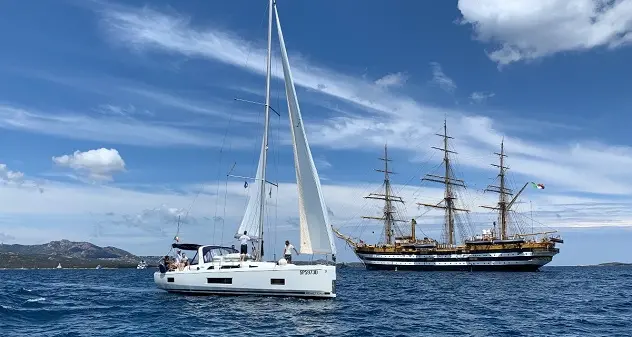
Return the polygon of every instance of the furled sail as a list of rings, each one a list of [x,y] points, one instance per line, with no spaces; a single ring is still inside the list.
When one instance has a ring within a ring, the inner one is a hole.
[[[262,146],[257,169],[255,177],[255,181],[248,185],[248,203],[240,225],[235,235],[236,238],[242,235],[245,230],[249,236],[254,237],[259,235],[259,219],[262,188],[261,182],[263,174],[263,159],[265,148]]]
[[[292,134],[298,193],[300,228],[300,252],[307,254],[336,254],[332,231],[329,221],[327,210],[322,193],[319,177],[313,160],[306,136],[295,88],[293,81],[277,9],[275,5],[275,11],[278,35],[281,49],[282,62],[288,108]]]

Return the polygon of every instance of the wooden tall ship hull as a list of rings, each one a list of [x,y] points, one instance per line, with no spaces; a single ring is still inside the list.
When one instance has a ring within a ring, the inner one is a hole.
[[[444,247],[426,248],[361,245],[353,249],[368,270],[388,270],[443,271],[535,271],[550,262],[559,251],[554,242],[531,242],[511,244],[466,245],[453,247]]]

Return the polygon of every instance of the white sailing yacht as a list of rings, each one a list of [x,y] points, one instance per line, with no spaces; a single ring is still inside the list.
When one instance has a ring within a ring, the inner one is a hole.
[[[266,188],[269,183],[266,179],[266,170],[270,104],[271,60],[271,48],[273,17],[276,18],[276,27],[281,50],[282,63],[293,145],[300,220],[300,253],[330,255],[335,262],[336,249],[327,211],[321,189],[320,180],[313,160],[306,136],[275,1],[269,0],[268,17],[268,37],[265,106],[265,121],[262,145],[254,185],[241,223],[236,233],[239,235],[246,231],[251,235],[256,234],[257,252],[240,262],[240,253],[233,248],[211,245],[177,243],[171,244],[174,248],[194,251],[195,255],[186,266],[170,268],[162,264],[159,272],[154,273],[154,280],[159,288],[170,292],[211,294],[285,296],[319,298],[335,298],[336,266],[327,264],[294,265],[282,258],[278,261],[264,261],[261,253],[263,249],[263,229],[265,210]]]

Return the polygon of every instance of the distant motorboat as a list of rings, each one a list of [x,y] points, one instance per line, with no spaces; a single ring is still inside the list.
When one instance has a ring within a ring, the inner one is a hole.
[[[58,266],[55,268],[59,269],[62,269],[61,263],[58,263]]]
[[[100,265],[96,266],[96,269],[101,269],[102,267],[103,266]]]
[[[145,261],[144,260],[140,260],[142,261],[137,265],[137,269],[146,269],[147,265]]]

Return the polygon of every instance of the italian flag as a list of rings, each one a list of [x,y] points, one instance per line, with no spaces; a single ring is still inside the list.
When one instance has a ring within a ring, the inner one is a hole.
[[[546,187],[543,184],[531,182],[533,186],[534,187],[538,189],[543,189]]]

